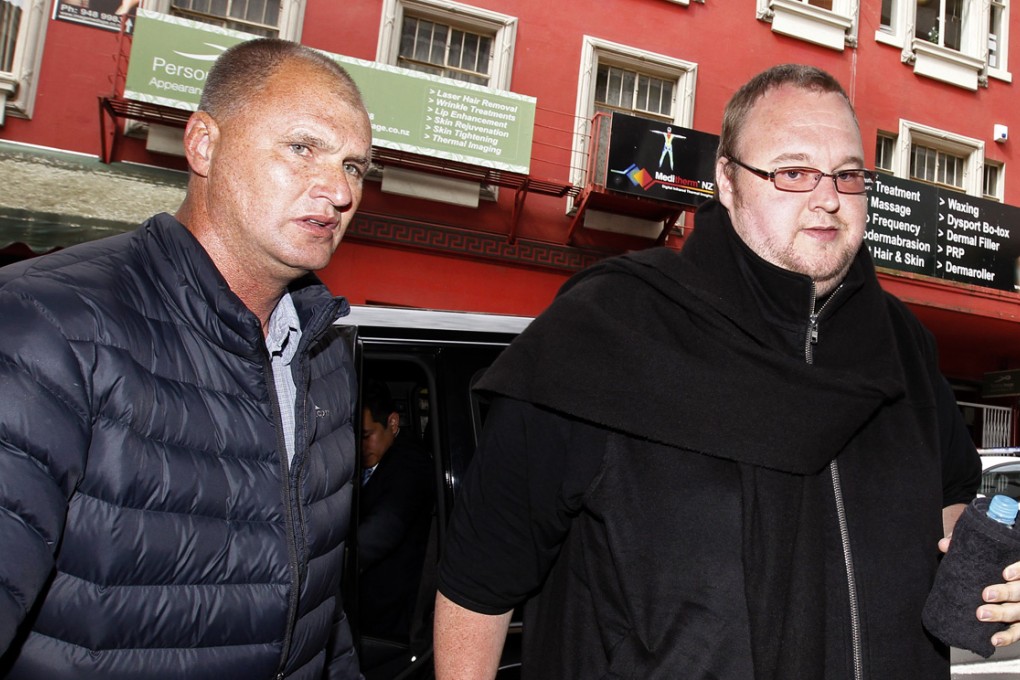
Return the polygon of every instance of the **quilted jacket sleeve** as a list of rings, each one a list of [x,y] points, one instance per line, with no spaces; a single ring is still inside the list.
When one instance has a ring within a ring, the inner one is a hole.
[[[0,653],[5,652],[54,567],[54,555],[62,534],[70,495],[83,469],[90,433],[86,394],[87,388],[76,353],[57,325],[55,316],[34,300],[6,289],[0,289],[0,554],[6,557],[0,560]]]

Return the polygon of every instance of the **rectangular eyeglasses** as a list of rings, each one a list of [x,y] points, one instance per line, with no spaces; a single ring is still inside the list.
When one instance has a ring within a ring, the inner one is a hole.
[[[876,177],[876,172],[861,168],[846,169],[833,173],[826,173],[818,169],[809,167],[780,167],[770,172],[747,164],[733,157],[726,157],[729,161],[763,179],[771,181],[777,190],[788,192],[811,192],[817,187],[823,177],[832,178],[837,193],[853,195],[866,193],[871,187]]]

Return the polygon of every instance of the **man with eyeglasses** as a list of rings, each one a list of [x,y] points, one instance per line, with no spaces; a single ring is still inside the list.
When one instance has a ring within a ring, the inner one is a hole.
[[[512,609],[524,602],[523,678],[756,679],[949,679],[948,651],[922,628],[921,611],[938,565],[939,545],[977,489],[981,467],[948,385],[938,370],[934,339],[902,304],[881,290],[863,240],[871,172],[866,169],[860,131],[846,93],[831,76],[813,67],[783,64],[756,76],[736,93],[725,110],[716,168],[718,199],[703,206],[680,254],[663,247],[605,261],[571,279],[551,306],[506,351],[478,385],[494,397],[477,452],[462,485],[441,564],[436,623],[436,667],[439,680],[494,678]],[[1000,603],[1020,599],[1020,581],[993,587]],[[1015,604],[982,606],[996,620],[1017,620]],[[1012,643],[1020,631],[1015,627],[996,634],[996,644]]]

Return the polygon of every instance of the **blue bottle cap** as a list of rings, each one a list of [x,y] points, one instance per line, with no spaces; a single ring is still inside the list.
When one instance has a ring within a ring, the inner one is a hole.
[[[1017,501],[1007,496],[999,494],[995,496],[991,499],[987,513],[988,517],[994,520],[1007,525],[1013,525],[1016,519],[1020,506]]]

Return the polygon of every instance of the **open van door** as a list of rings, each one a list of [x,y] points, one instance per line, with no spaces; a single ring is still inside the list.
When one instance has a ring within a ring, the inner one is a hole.
[[[356,488],[342,592],[366,680],[420,680],[434,677],[432,658],[432,619],[436,588],[436,573],[447,522],[462,476],[473,454],[486,410],[485,400],[471,391],[475,381],[531,319],[523,317],[384,308],[357,307],[338,324],[357,327],[355,354],[360,387],[369,379],[384,382],[394,402],[404,443],[421,452],[427,464],[415,467],[416,492],[405,479],[400,496],[388,499],[406,515],[408,497],[427,487],[428,505],[420,505],[415,521],[392,521],[403,532],[400,549],[387,556],[385,565],[361,539],[370,516],[389,501],[369,492],[370,481]],[[503,680],[519,677],[519,635],[509,636],[505,661],[498,677]],[[361,419],[356,424],[359,452],[356,479],[361,480]],[[405,606],[393,607],[393,599],[399,599]]]

